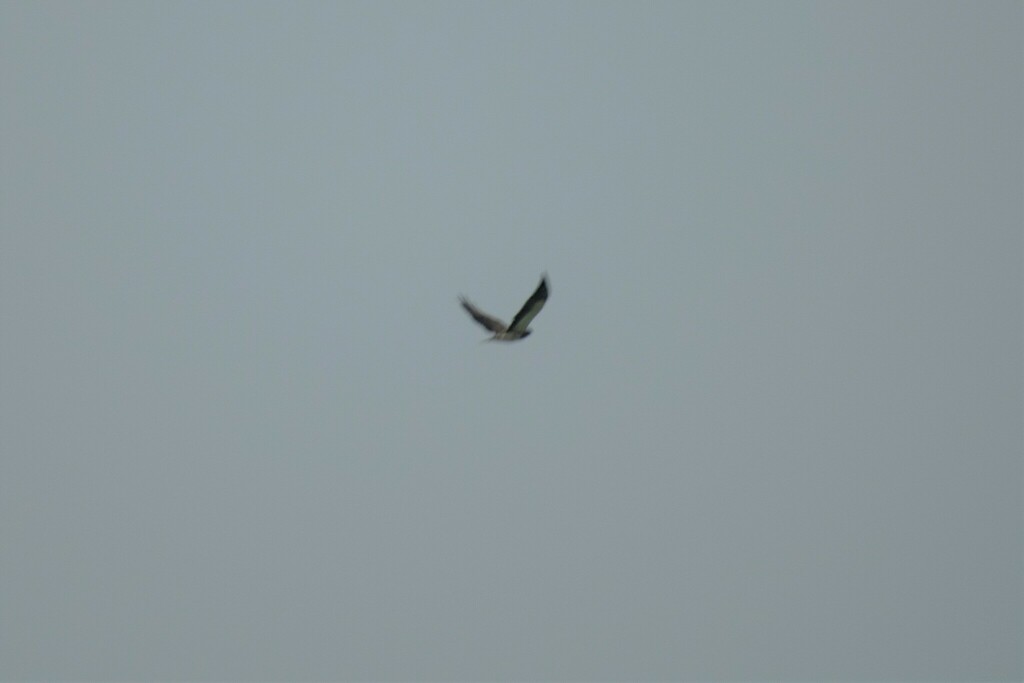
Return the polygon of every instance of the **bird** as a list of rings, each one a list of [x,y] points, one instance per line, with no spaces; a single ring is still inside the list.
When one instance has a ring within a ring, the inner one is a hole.
[[[529,324],[545,305],[548,295],[547,273],[542,275],[539,285],[512,320],[511,324],[507,325],[502,321],[483,312],[474,305],[464,296],[458,297],[462,306],[476,322],[493,333],[493,337],[484,341],[515,341],[523,339],[531,334],[532,330],[528,329]]]

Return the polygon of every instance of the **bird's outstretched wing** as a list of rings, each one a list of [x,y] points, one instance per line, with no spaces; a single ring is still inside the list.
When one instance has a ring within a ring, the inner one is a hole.
[[[460,297],[460,302],[463,307],[480,325],[493,332],[498,333],[506,331],[507,327],[504,322],[496,318],[487,315],[476,307],[464,297]]]
[[[515,316],[507,330],[511,332],[521,332],[525,331],[532,319],[538,314],[545,304],[548,296],[548,288],[545,274],[542,278],[539,286]]]

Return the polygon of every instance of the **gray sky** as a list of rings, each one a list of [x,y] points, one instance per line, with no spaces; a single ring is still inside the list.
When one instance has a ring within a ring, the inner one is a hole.
[[[1024,388],[1024,53],[1022,3],[173,3],[3,2],[0,17],[0,679],[1021,679],[1024,600]],[[508,319],[548,271],[553,294],[526,342],[496,346],[456,305],[459,292]]]

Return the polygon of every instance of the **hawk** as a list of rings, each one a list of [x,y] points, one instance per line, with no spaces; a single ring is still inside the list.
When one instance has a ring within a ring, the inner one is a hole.
[[[522,307],[512,320],[511,324],[507,325],[502,321],[490,316],[479,309],[463,296],[459,298],[462,306],[474,319],[478,323],[494,334],[488,341],[514,341],[522,339],[530,335],[532,330],[528,329],[528,325],[544,306],[548,296],[547,274],[543,274],[539,286]]]

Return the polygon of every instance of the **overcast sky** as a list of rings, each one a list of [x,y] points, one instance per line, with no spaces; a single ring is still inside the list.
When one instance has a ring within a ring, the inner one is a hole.
[[[49,680],[464,679],[1019,679],[1024,675],[1024,426],[1024,6],[1019,2],[600,3],[2,2],[0,18],[0,678]],[[460,293],[508,320],[547,271],[552,295],[525,342],[493,345],[456,303]]]

